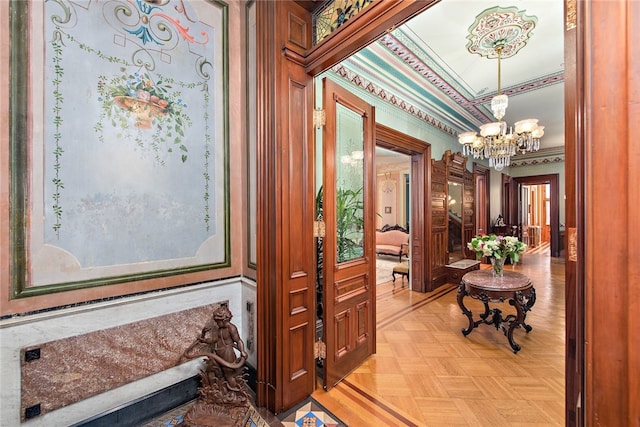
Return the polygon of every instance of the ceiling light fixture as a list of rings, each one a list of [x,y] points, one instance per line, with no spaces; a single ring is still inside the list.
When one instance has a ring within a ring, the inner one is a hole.
[[[385,178],[382,184],[382,191],[385,193],[391,193],[395,191],[395,184],[396,184],[395,180],[391,180],[390,178],[390,174],[389,172],[385,172]]]
[[[508,128],[507,123],[501,119],[505,116],[508,105],[508,95],[501,93],[501,60],[504,51],[508,52],[511,57],[525,45],[529,33],[535,25],[535,18],[527,17],[515,8],[502,8],[498,7],[486,11],[477,17],[475,24],[470,27],[471,32],[468,37],[470,41],[467,47],[470,52],[489,57],[497,56],[498,64],[498,82],[497,95],[491,99],[491,109],[497,121],[485,124],[480,126],[480,135],[473,131],[465,132],[459,135],[459,141],[463,146],[463,155],[467,156],[471,155],[475,158],[484,158],[489,160],[489,165],[499,171],[510,165],[510,158],[518,152],[524,153],[538,151],[540,146],[540,139],[544,134],[544,126],[538,125],[538,119],[527,119],[516,122],[513,127]],[[489,47],[493,48],[493,52],[485,50]]]
[[[364,151],[360,150],[356,150],[349,154],[341,156],[341,163],[356,167],[358,166],[362,167],[362,162],[364,158]]]

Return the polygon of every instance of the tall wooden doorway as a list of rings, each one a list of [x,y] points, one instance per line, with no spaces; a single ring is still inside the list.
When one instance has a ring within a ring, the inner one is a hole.
[[[430,241],[428,232],[431,228],[430,200],[431,200],[430,170],[431,146],[425,142],[380,124],[376,124],[376,145],[380,147],[411,156],[410,233],[411,240],[410,244],[411,264],[410,268],[411,290],[421,292],[426,292],[431,280],[431,263],[429,259],[429,247]]]
[[[549,215],[551,247],[551,257],[560,257],[560,238],[559,205],[559,178],[558,174],[550,174],[548,175],[543,175],[523,177],[510,177],[507,183],[502,188],[509,194],[503,194],[503,200],[508,200],[509,202],[505,204],[505,215],[511,224],[516,224],[521,225],[523,215],[521,211],[524,207],[522,201],[522,187],[525,185],[538,185],[549,184],[550,188],[550,198]]]
[[[312,44],[312,13],[318,5],[314,2],[256,1],[256,91],[257,217],[258,221],[257,232],[257,377],[256,404],[279,413],[302,401],[315,390],[316,371],[315,362],[315,306],[316,264],[314,234],[316,149],[313,136],[313,109],[314,77],[378,38],[394,24],[404,22],[436,1],[403,1],[375,2],[340,31],[316,46]]]

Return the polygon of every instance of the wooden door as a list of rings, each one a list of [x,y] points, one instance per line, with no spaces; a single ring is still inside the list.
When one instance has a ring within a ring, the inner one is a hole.
[[[323,135],[323,185],[324,191],[323,210],[326,227],[324,242],[324,290],[323,295],[325,311],[323,331],[326,345],[326,358],[324,366],[324,389],[330,389],[375,351],[375,251],[374,242],[375,224],[374,189],[375,177],[374,162],[375,120],[373,107],[330,80],[323,79],[323,103],[326,114],[326,123]]]

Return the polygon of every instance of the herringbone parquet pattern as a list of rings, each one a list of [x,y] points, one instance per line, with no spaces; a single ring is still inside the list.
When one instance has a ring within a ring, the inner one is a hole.
[[[537,293],[537,301],[526,320],[534,329],[527,335],[522,328],[514,331],[514,340],[523,347],[517,355],[513,353],[503,333],[488,325],[481,325],[464,338],[460,330],[469,324],[456,302],[456,284],[447,284],[428,294],[422,294],[399,288],[393,289],[391,283],[377,285],[377,352],[339,384],[328,392],[318,388],[313,397],[351,427],[368,426],[564,426],[564,336],[565,332],[564,259],[550,258],[547,250],[525,254],[519,265],[506,267],[527,275],[532,279]],[[464,301],[477,317],[481,304],[468,298]],[[499,307],[505,312],[513,310],[506,302]]]

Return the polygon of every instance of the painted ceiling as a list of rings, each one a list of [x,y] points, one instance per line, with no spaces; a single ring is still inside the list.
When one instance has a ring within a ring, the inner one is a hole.
[[[564,145],[564,79],[563,2],[559,0],[512,0],[507,3],[496,4],[494,0],[443,0],[332,69],[336,73],[393,104],[419,117],[442,131],[455,137],[460,133],[471,130],[477,131],[481,124],[495,121],[490,108],[491,99],[498,91],[498,60],[469,52],[470,32],[479,15],[495,7],[512,8],[535,20],[535,25],[524,45],[514,55],[501,59],[501,90],[509,96],[509,104],[504,119],[510,127],[520,119],[535,118],[545,127],[545,134],[541,140],[541,150],[559,151]]]

